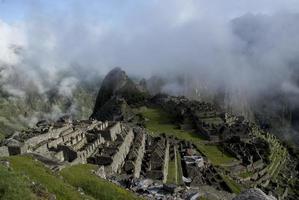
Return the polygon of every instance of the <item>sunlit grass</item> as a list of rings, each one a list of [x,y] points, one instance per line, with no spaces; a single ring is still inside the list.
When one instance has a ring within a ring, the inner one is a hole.
[[[1,165],[0,166],[0,199],[11,200],[29,200],[36,199],[34,194],[31,192],[28,180],[27,180],[21,175],[20,174],[8,169],[8,168]]]
[[[80,165],[73,166],[63,169],[61,172],[61,174],[68,183],[77,188],[82,188],[86,194],[90,195],[96,199],[107,200],[116,200],[121,199],[119,200],[140,199],[132,193],[116,185],[98,177],[96,175],[92,174],[92,170],[96,170],[96,166],[87,164],[82,164]]]
[[[36,161],[29,157],[21,156],[13,156],[8,158],[9,161],[12,168],[15,172],[23,175],[27,177],[32,181],[42,184],[45,188],[47,188],[49,192],[55,194],[56,198],[62,200],[66,199],[73,200],[90,199],[94,199],[93,198],[82,195],[78,192],[76,188],[72,187],[70,184],[66,183],[63,179],[58,176],[54,175],[51,171],[43,166],[40,162]]]
[[[215,165],[228,164],[236,160],[233,157],[223,152],[218,146],[214,145],[204,144],[205,140],[200,135],[195,133],[191,131],[187,131],[180,129],[174,124],[170,115],[164,111],[160,109],[156,108],[147,108],[143,107],[140,111],[142,115],[146,118],[146,128],[150,131],[152,135],[159,135],[160,133],[164,133],[167,135],[176,137],[183,140],[192,141],[203,154]]]

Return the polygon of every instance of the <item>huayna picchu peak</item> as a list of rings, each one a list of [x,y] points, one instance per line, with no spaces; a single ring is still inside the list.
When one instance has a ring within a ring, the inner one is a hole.
[[[69,116],[63,116],[55,121],[47,120],[39,121],[36,126],[19,132],[4,140],[0,148],[1,162],[1,169],[8,169],[17,172],[10,175],[21,179],[25,192],[30,192],[39,199],[65,199],[50,182],[50,179],[63,187],[68,188],[69,196],[73,192],[78,199],[108,199],[112,198],[123,199],[204,199],[247,200],[298,199],[298,158],[276,137],[245,118],[228,112],[211,103],[189,99],[182,96],[172,96],[165,94],[151,95],[145,87],[147,82],[141,80],[141,84],[133,82],[124,71],[119,68],[115,68],[106,75],[98,93],[93,112],[90,118],[85,120],[76,120]],[[38,167],[39,176],[29,169]],[[23,180],[18,173],[24,173],[27,178]],[[116,195],[107,194],[112,189]]]

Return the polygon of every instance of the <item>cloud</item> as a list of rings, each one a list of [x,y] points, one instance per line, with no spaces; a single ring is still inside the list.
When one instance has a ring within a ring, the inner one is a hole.
[[[25,45],[25,40],[23,30],[19,25],[10,25],[6,23],[0,19],[0,64],[9,65],[13,65],[19,63],[20,61],[19,53],[20,49],[19,47],[21,47]]]
[[[15,66],[14,71],[22,71],[22,76],[37,83],[40,92],[44,92],[55,85],[63,84],[61,93],[71,95],[65,92],[73,89],[64,87],[76,85],[68,82],[72,78],[80,80],[87,74],[104,74],[110,69],[116,66],[120,66],[132,74],[148,77],[155,74],[168,78],[176,78],[179,74],[193,81],[185,81],[193,87],[206,87],[210,90],[216,91],[220,88],[224,89],[234,95],[239,93],[249,99],[255,99],[266,91],[280,91],[285,83],[297,87],[293,73],[294,69],[298,68],[298,22],[299,5],[298,1],[269,0],[257,1],[234,1],[230,0],[225,2],[218,0],[208,2],[203,0],[195,1],[168,0],[162,1],[151,0],[144,2],[129,1],[125,3],[114,1],[71,1],[44,3],[40,1],[30,1],[23,12],[25,17],[21,19],[22,26],[18,26],[6,24],[0,34],[0,38],[4,38],[0,44],[0,52],[5,52],[2,61]],[[77,70],[79,75],[61,82],[58,77],[60,72]],[[15,54],[10,46],[22,46],[21,54]],[[174,86],[179,84],[171,82],[170,88],[174,91]],[[185,88],[180,86],[175,91]]]
[[[72,96],[73,90],[76,89],[78,81],[76,78],[72,77],[68,77],[64,79],[59,83],[58,88],[58,94],[62,96],[65,96],[71,98]]]

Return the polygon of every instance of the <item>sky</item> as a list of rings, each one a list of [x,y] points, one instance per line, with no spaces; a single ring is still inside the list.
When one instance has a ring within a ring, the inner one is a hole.
[[[0,72],[7,86],[13,93],[18,94],[17,89],[24,90],[23,80],[17,85],[10,80],[14,73],[22,74],[21,78],[35,82],[39,88],[40,92],[44,92],[55,83],[61,70],[69,70],[78,72],[67,78],[71,80],[86,78],[91,74],[104,74],[118,65],[130,73],[148,78],[153,75],[158,74],[165,77],[181,75],[185,75],[194,81],[194,85],[206,84],[215,89],[222,87],[240,91],[251,97],[255,97],[272,88],[294,94],[299,94],[299,90],[294,75],[297,68],[299,52],[298,48],[299,40],[298,34],[299,30],[299,1],[295,0],[183,0],[149,0],[145,1],[93,0],[50,0],[1,0],[0,5],[0,64],[6,68]]]

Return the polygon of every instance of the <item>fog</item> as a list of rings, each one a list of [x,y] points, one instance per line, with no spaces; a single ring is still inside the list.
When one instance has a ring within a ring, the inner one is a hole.
[[[295,72],[298,71],[299,39],[299,2],[294,0],[281,0],[225,1],[217,0],[211,1],[195,0],[185,1],[181,0],[149,1],[144,2],[134,1],[121,2],[117,1],[70,1],[46,3],[42,1],[13,1],[0,2],[0,12],[8,13],[11,7],[17,7],[22,16],[14,18],[14,14],[0,18],[0,62],[3,67],[1,74],[3,87],[13,95],[22,96],[29,82],[36,85],[39,92],[43,93],[55,85],[59,87],[59,93],[72,97],[71,92],[81,79],[89,80],[96,75],[103,75],[116,66],[120,66],[130,74],[148,78],[156,74],[170,81],[163,89],[180,94],[185,86],[175,81],[178,76],[185,77],[189,86],[196,88],[204,88],[208,91],[216,91],[223,90],[238,102],[240,94],[247,101],[255,101],[266,93],[283,93],[293,101],[298,94],[298,78]],[[66,80],[62,80],[61,71],[69,71],[65,75]]]

